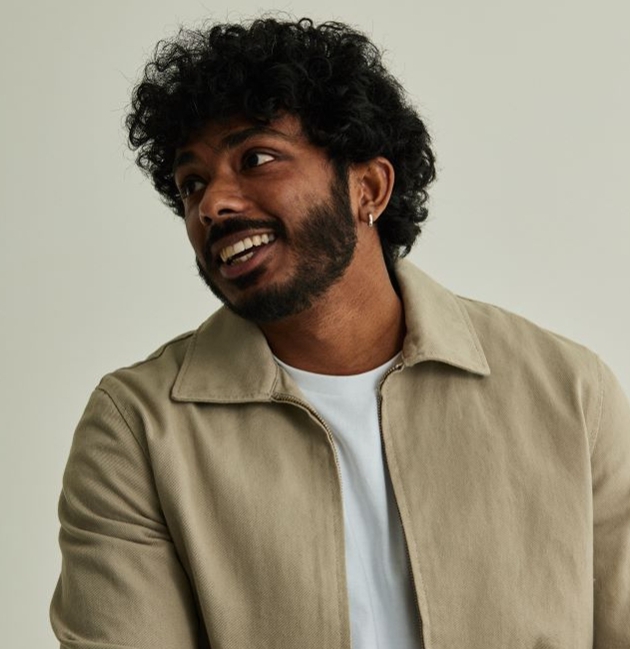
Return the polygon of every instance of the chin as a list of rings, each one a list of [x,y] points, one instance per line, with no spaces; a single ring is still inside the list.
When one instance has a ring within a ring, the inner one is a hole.
[[[286,294],[283,289],[276,287],[266,287],[258,286],[265,269],[257,269],[248,274],[230,281],[229,286],[224,289],[220,284],[227,281],[220,276],[219,270],[215,270],[213,274],[219,277],[220,281],[215,280],[203,267],[197,259],[197,266],[199,275],[209,289],[223,304],[237,315],[244,318],[258,323],[273,322],[289,315],[292,310],[290,305],[286,303]],[[230,293],[236,293],[233,297]]]
[[[300,313],[310,308],[312,304],[311,296],[301,292],[292,286],[273,286],[248,291],[246,295],[240,296],[238,300],[225,299],[217,295],[229,309],[241,317],[259,324],[277,322]]]

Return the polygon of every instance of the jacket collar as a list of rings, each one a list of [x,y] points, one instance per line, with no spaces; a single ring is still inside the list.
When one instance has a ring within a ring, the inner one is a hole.
[[[294,392],[291,382],[275,362],[263,334],[257,326],[237,316],[223,307],[204,322],[193,335],[171,393],[172,398],[177,401],[228,403],[268,401],[281,392]],[[405,366],[411,366],[424,361],[434,361],[446,364],[483,376],[490,374],[486,359],[467,312],[460,299],[406,260],[397,264],[396,272],[404,305],[407,333],[403,344],[402,359]]]
[[[438,361],[483,376],[490,375],[490,370],[480,342],[466,309],[463,304],[463,300],[433,280],[410,262],[404,261],[398,264],[396,272],[400,287],[404,306],[407,331],[403,346],[403,358],[405,365],[409,366],[424,361]]]

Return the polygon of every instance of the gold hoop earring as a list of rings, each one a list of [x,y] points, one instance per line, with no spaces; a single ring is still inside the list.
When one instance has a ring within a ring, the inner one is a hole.
[[[368,227],[373,228],[374,226],[374,218],[372,213],[369,213],[368,216]]]

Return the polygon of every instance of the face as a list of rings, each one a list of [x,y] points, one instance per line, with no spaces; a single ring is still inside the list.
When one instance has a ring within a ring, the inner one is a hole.
[[[285,116],[264,127],[242,119],[210,124],[195,140],[176,152],[175,179],[183,201],[187,231],[195,252],[200,275],[216,296],[239,315],[260,323],[276,321],[310,308],[341,278],[353,259],[357,241],[356,226],[350,203],[346,178],[339,177],[324,151],[308,142],[296,117]]]

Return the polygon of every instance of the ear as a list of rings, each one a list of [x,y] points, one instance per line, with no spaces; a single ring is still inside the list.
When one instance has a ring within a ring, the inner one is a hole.
[[[395,174],[393,166],[386,158],[380,156],[364,163],[359,163],[351,167],[350,173],[354,181],[351,185],[354,189],[355,204],[359,220],[365,223],[369,222],[370,214],[375,222],[386,208],[391,196],[394,184]]]

